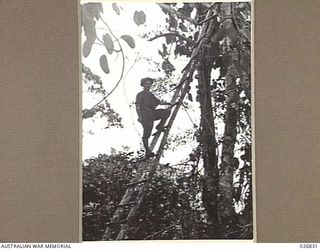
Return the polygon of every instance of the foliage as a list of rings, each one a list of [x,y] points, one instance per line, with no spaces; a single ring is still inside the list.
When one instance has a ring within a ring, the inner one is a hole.
[[[96,29],[95,24],[96,26],[96,20],[97,22],[100,18],[101,13],[103,13],[102,5],[101,4],[91,3],[85,3],[87,4],[83,4],[81,9],[82,11],[81,25],[83,26],[84,34],[86,36],[86,40],[84,41],[83,48],[83,54],[86,58],[90,53],[93,45],[97,37]]]
[[[123,54],[123,50],[120,42],[118,38],[114,34],[105,20],[102,18],[103,8],[101,3],[86,3],[82,5],[82,25],[84,33],[86,39],[83,44],[83,53],[84,57],[89,57],[92,47],[96,41],[96,40],[100,41],[100,45],[103,45],[108,53],[108,54],[112,54],[114,52]],[[134,22],[138,25],[142,25],[146,20],[146,14],[142,11],[136,11],[133,18]],[[107,56],[105,53],[100,56],[100,65],[102,69],[106,74],[110,73]],[[119,37],[126,42],[131,49],[135,48],[135,41],[130,35],[124,34]],[[102,38],[99,38],[96,29],[96,24],[98,21],[102,22],[108,32],[102,35]],[[121,15],[119,6],[115,2],[112,5],[113,10],[118,14],[116,15]],[[114,40],[118,46],[118,49],[115,49]]]
[[[102,18],[103,8],[101,3],[86,3],[81,5],[82,14],[81,23],[86,39],[83,44],[83,55],[85,58],[89,56],[92,48],[94,44],[101,45],[105,47],[107,53],[100,55],[99,63],[101,68],[105,74],[110,74],[110,69],[107,54],[120,53],[122,57],[122,63],[121,72],[118,80],[111,91],[106,95],[104,95],[100,101],[86,111],[87,115],[84,117],[89,117],[97,111],[94,109],[101,109],[102,104],[115,90],[119,85],[122,79],[124,74],[125,64],[125,56],[123,48],[119,38],[114,34],[106,21]],[[146,19],[146,14],[142,11],[136,12],[133,18],[134,22],[138,25],[140,25],[144,23]],[[124,34],[119,37],[131,48],[134,49],[135,47],[135,41],[130,35]],[[96,31],[96,23],[99,22],[103,24],[106,31],[100,38]],[[112,3],[112,9],[117,13],[115,14],[120,15],[120,8],[116,3]]]
[[[130,236],[135,239],[204,239],[209,238],[209,232],[210,228],[207,224],[207,220],[205,211],[201,202],[200,188],[200,174],[194,171],[195,166],[186,162],[179,166],[161,165],[150,185],[148,192],[140,209],[136,220],[131,223]],[[110,155],[101,154],[96,158],[92,158],[84,161],[83,166],[83,240],[87,241],[94,240],[100,240],[103,233],[126,189],[126,184],[130,183],[131,180],[136,171],[137,163],[136,158],[132,157],[132,153],[122,152],[114,153]],[[242,228],[235,226],[234,233]]]
[[[83,119],[86,119],[94,117],[97,118],[102,118],[107,119],[106,124],[106,128],[111,126],[118,127],[122,127],[121,121],[121,117],[111,107],[109,102],[106,100],[94,108],[89,110],[90,109],[85,109],[82,111]],[[83,86],[85,87],[85,91],[94,95],[105,95],[106,91],[103,86],[103,84],[99,76],[93,74],[89,68],[82,64],[82,72]]]

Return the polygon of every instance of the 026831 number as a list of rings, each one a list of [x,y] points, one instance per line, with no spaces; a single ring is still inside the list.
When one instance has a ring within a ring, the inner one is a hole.
[[[314,243],[302,243],[298,245],[301,247],[299,248],[304,249],[316,249],[318,245]]]

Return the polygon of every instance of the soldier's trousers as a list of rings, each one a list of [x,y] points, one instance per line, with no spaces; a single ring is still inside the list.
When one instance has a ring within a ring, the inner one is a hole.
[[[148,145],[148,139],[151,135],[152,129],[153,129],[154,121],[159,120],[161,120],[160,121],[156,128],[159,130],[161,130],[164,126],[167,119],[170,115],[171,111],[168,109],[156,109],[158,110],[154,110],[151,115],[142,120],[143,131],[143,135],[142,137],[144,146],[146,150],[146,151],[150,151]]]
[[[151,116],[148,117],[142,121],[143,131],[143,137],[141,138],[149,138],[153,129],[154,121],[159,120],[160,120],[160,122],[157,126],[156,128],[158,129],[162,129],[166,121],[166,120],[170,115],[170,110],[166,109],[158,109],[153,111]]]

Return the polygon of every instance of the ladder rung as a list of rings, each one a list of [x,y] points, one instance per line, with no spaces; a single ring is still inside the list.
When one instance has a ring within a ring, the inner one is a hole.
[[[125,186],[129,187],[131,186],[138,185],[139,184],[147,181],[147,179],[142,179],[144,180],[138,180],[140,181],[130,183]]]
[[[136,204],[136,201],[131,201],[133,202],[129,202],[125,204],[119,204],[118,207],[121,207],[128,206]]]

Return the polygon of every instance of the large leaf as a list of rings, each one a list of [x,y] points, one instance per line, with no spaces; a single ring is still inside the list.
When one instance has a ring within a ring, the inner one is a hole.
[[[114,50],[114,45],[111,37],[110,34],[106,33],[103,37],[103,41],[104,45],[106,48],[109,54],[111,54]]]
[[[86,40],[83,44],[83,55],[85,58],[88,57],[91,51],[93,43],[89,42],[91,41]]]
[[[112,6],[113,10],[118,14],[116,15],[120,15],[120,10],[117,4],[116,3],[112,3]]]
[[[174,16],[172,15],[170,15],[169,20],[169,28],[171,28],[176,29],[178,24],[178,23]]]
[[[144,12],[142,11],[135,11],[133,19],[136,25],[137,23],[138,27],[139,25],[144,24],[146,20],[146,16]]]
[[[111,73],[110,72],[107,59],[106,55],[102,55],[100,58],[100,65],[103,71],[107,74]]]
[[[99,20],[100,16],[100,13],[104,13],[103,12],[102,4],[100,3],[86,3],[81,6],[82,8],[82,19],[86,19],[86,18],[90,19],[94,19]]]
[[[95,21],[92,19],[83,19],[82,22],[84,30],[84,33],[88,41],[92,43],[96,40],[96,36]]]
[[[84,29],[84,33],[87,39],[88,43],[87,45],[89,44],[93,44],[96,39],[96,30],[95,25],[96,23],[95,18],[97,21],[100,17],[100,13],[103,13],[102,5],[99,3],[86,3],[88,4],[83,4],[81,7],[82,12],[81,23]]]
[[[135,48],[135,42],[133,38],[131,36],[127,35],[122,35],[121,38],[125,41],[126,41],[128,45],[132,48]]]

